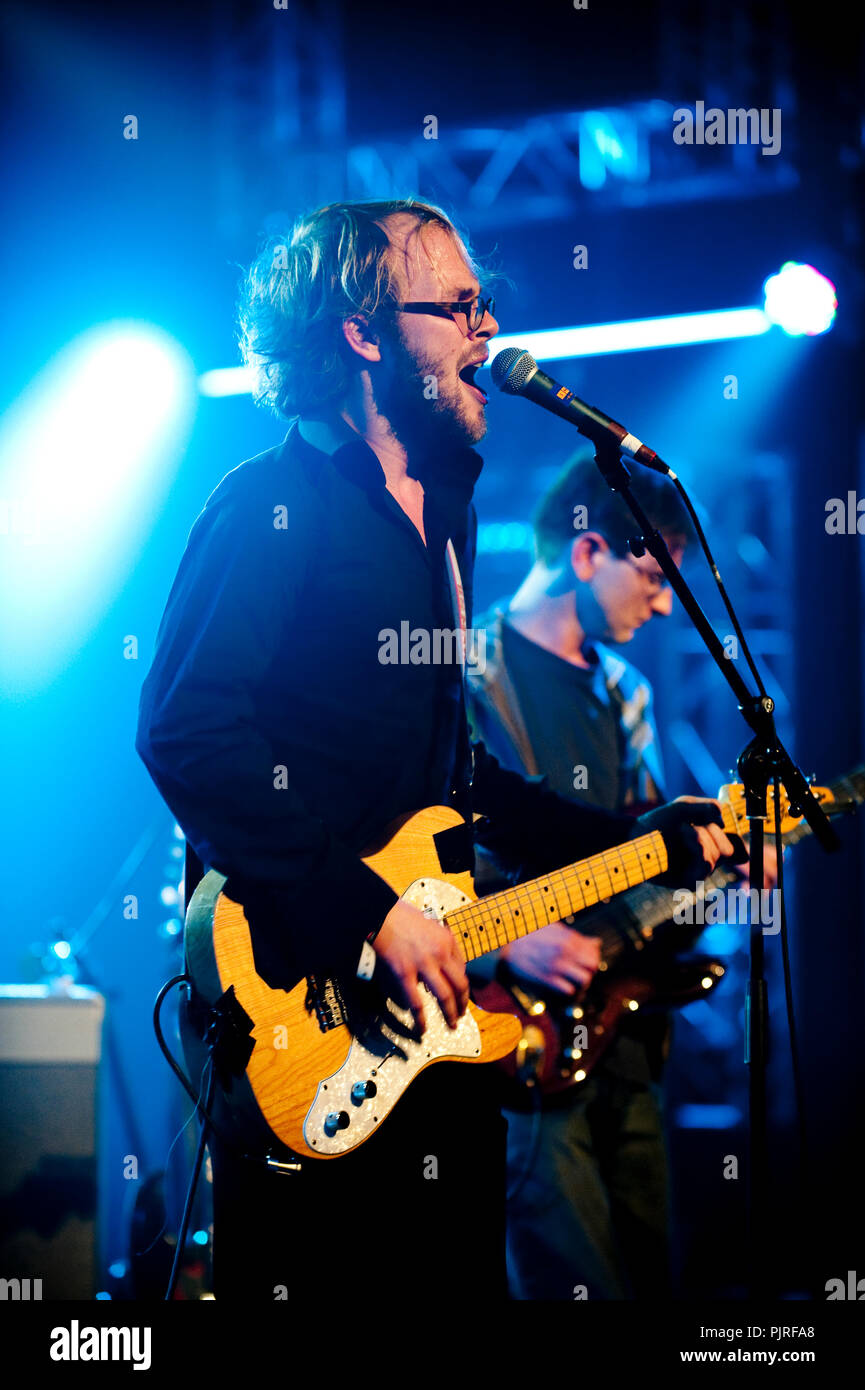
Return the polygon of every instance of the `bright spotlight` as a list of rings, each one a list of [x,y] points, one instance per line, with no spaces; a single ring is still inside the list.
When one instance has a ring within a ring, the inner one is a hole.
[[[791,336],[816,335],[827,331],[833,323],[837,307],[835,285],[812,266],[787,261],[778,273],[768,278],[764,284],[765,312],[768,318]]]
[[[0,660],[8,690],[20,693],[43,687],[80,646],[118,591],[148,533],[187,441],[196,399],[192,363],[177,341],[152,324],[124,321],[95,326],[68,344],[39,374],[7,412],[0,433],[0,589],[17,597],[0,612]]]

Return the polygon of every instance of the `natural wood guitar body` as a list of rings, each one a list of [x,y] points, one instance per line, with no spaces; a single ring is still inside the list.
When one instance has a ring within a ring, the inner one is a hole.
[[[255,1043],[243,1078],[234,1078],[220,1113],[249,1137],[251,1131],[268,1147],[268,1134],[276,1153],[281,1145],[296,1155],[328,1158],[347,1150],[348,1144],[326,1153],[304,1133],[305,1122],[318,1089],[346,1065],[355,1039],[345,1023],[323,1032],[315,1010],[308,1007],[306,980],[289,992],[269,988],[256,972],[249,929],[242,906],[223,894],[224,877],[211,870],[201,882],[190,905],[186,929],[187,969],[203,1002],[213,1006],[231,985],[238,1002],[254,1024],[251,1036]],[[366,857],[366,862],[402,897],[413,883],[447,883],[459,898],[476,900],[469,872],[443,877],[433,835],[462,823],[458,813],[446,807],[433,807],[409,817],[388,844]],[[500,1059],[515,1047],[521,1028],[511,1014],[489,1014],[471,1002],[468,1009],[479,1039],[479,1049],[471,1048],[468,1054],[444,1050],[449,1032],[432,995],[426,993],[426,1016],[436,1015],[441,1048],[420,1059],[410,1078],[440,1059],[486,1062]],[[191,1064],[198,1072],[204,1052],[187,1027],[183,1043]],[[373,1120],[360,1142],[364,1142],[394,1105],[397,1095],[372,1110]],[[456,1033],[467,1032],[464,1019]]]

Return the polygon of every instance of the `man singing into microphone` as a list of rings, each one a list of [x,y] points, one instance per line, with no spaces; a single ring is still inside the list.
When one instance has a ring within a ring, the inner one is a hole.
[[[264,249],[246,277],[241,306],[243,351],[259,371],[258,398],[294,422],[282,444],[232,470],[215,489],[193,528],[167,606],[141,703],[137,748],[203,864],[221,871],[249,918],[257,971],[271,987],[289,989],[309,974],[353,977],[374,967],[374,980],[422,1023],[431,993],[452,1025],[469,999],[465,968],[449,930],[397,897],[359,857],[397,817],[440,802],[490,817],[484,841],[500,862],[531,876],[632,837],[633,819],[577,805],[500,767],[481,745],[468,744],[460,667],[379,660],[383,630],[454,628],[446,558],[448,539],[463,575],[469,623],[476,518],[470,498],[483,461],[472,447],[485,435],[485,397],[474,378],[498,326],[467,247],[441,210],[412,200],[322,207]],[[441,1062],[418,1077],[372,1140],[336,1160],[306,1162],[300,1175],[274,1175],[212,1143],[215,1291],[217,1299],[315,1295],[338,1279],[369,1295],[446,1297],[471,1236],[471,1283],[488,1297],[503,1296],[504,1136],[488,1069]],[[665,807],[664,832],[694,881],[731,850],[714,803]]]

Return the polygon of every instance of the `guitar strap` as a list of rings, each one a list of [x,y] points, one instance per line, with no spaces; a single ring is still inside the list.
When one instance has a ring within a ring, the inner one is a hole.
[[[466,665],[470,656],[468,641],[467,612],[464,587],[455,548],[452,539],[448,538],[445,549],[446,565],[455,629],[458,633],[458,657],[461,674],[461,694],[455,769],[456,781],[460,796],[457,807],[470,827],[473,822],[471,794],[474,771],[474,754],[469,733],[466,682]]]
[[[502,629],[505,616],[503,610],[495,610],[494,620],[490,629],[493,639],[493,659],[491,665],[488,660],[483,687],[483,693],[493,708],[517,751],[526,775],[536,777],[541,774],[524,719],[519,699],[506,665],[503,652]]]
[[[460,637],[459,649],[460,663],[465,681],[465,665],[467,654],[467,621],[465,597],[463,584],[455,549],[452,541],[449,537],[446,544],[446,563],[453,611]]]

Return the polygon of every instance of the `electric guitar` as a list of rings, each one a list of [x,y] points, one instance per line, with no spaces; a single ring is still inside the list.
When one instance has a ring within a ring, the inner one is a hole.
[[[497,979],[478,990],[477,997],[484,1008],[516,1011],[523,1029],[516,1050],[499,1063],[513,1083],[506,1102],[516,1108],[528,1108],[536,1091],[547,1096],[582,1087],[617,1036],[622,1023],[639,1011],[682,1007],[712,992],[726,974],[722,962],[703,955],[680,957],[679,952],[701,933],[704,926],[681,926],[682,908],[697,908],[707,895],[738,885],[737,892],[748,892],[737,872],[719,866],[701,887],[685,892],[650,883],[632,889],[614,901],[581,914],[578,926],[583,934],[600,937],[600,967],[586,992],[572,997],[519,976],[503,962]],[[861,768],[827,787],[810,788],[827,815],[853,810],[865,797],[865,769]],[[812,833],[806,821],[789,816],[789,800],[781,789],[781,830],[785,845],[796,843]],[[728,799],[741,835],[747,832],[743,786],[724,787],[719,797]],[[775,804],[770,790],[766,805]]]
[[[303,1158],[332,1159],[354,1150],[376,1132],[417,1074],[444,1059],[474,1063],[496,1061],[515,1049],[522,1030],[513,1012],[489,1013],[472,1002],[454,1030],[449,1028],[432,993],[424,991],[425,1032],[418,1036],[411,1013],[383,996],[373,983],[309,977],[289,992],[268,987],[255,970],[249,927],[242,907],[221,891],[227,879],[212,869],[198,885],[188,908],[185,933],[186,972],[191,986],[190,1007],[182,1012],[182,1035],[187,1064],[193,1077],[203,1077],[208,1054],[204,1037],[220,1032],[225,1043],[212,1059],[218,1081],[212,1105],[216,1123],[243,1135],[246,1146],[275,1156],[282,1151]],[[397,893],[451,930],[466,962],[666,872],[669,856],[661,833],[654,831],[526,883],[477,900],[465,859],[456,873],[450,832],[467,832],[461,816],[453,808],[433,807],[404,817],[363,860]],[[743,828],[733,802],[723,805],[724,828],[732,834]]]

